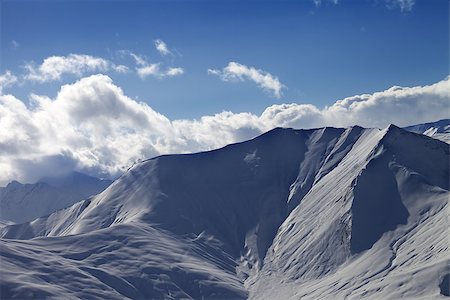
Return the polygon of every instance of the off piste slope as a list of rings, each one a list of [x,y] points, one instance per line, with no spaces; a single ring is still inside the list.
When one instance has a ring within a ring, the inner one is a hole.
[[[386,131],[361,137],[340,164],[318,182],[312,188],[281,226],[267,254],[263,268],[256,280],[251,283],[250,288],[254,297],[270,298],[279,296],[280,290],[286,293],[283,297],[319,299],[324,298],[361,298],[365,297],[386,299],[413,298],[440,298],[440,286],[449,270],[450,251],[448,219],[449,181],[449,147],[444,143],[390,126]]]
[[[77,172],[70,172],[61,176],[53,177],[46,177],[33,184],[23,184],[16,181],[9,183],[6,187],[0,188],[0,224],[17,223],[21,223],[33,220],[40,217],[46,216],[58,210],[68,207],[81,200],[101,192],[110,185],[112,181],[99,179]]]
[[[450,143],[450,119],[445,119],[434,122],[427,123],[414,125],[403,128],[409,131],[426,135],[440,140],[445,142]]]
[[[443,279],[447,276],[450,257],[448,242],[449,153],[448,144],[392,126],[383,130],[354,127],[345,129],[325,128],[310,130],[276,129],[247,142],[227,146],[221,149],[196,154],[161,156],[135,165],[101,194],[44,218],[2,229],[2,297],[59,296],[124,298],[180,298],[300,298],[360,297],[385,298],[413,297],[440,298]]]

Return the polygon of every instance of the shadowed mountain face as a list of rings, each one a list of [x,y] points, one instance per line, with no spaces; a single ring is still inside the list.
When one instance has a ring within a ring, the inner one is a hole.
[[[383,130],[354,127],[346,129],[326,128],[310,130],[275,129],[252,140],[212,151],[194,154],[162,156],[137,164],[100,194],[46,217],[22,224],[7,226],[0,230],[2,238],[1,255],[6,267],[1,274],[2,297],[56,296],[113,298],[286,298],[375,297],[380,298],[423,297],[436,298],[450,257],[445,241],[447,230],[445,210],[448,206],[449,149],[446,143],[391,126]],[[414,283],[406,279],[414,275]]]
[[[358,181],[353,191],[354,195],[352,206],[352,232],[350,242],[350,248],[353,254],[372,248],[373,244],[386,232],[393,230],[400,224],[406,224],[409,214],[404,204],[402,203],[395,176],[389,168],[389,163],[386,158],[381,157],[371,161],[367,166],[367,172],[363,171],[356,181]],[[366,192],[371,190],[371,194]]]

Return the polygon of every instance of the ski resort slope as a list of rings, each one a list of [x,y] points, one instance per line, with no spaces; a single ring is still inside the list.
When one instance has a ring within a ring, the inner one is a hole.
[[[441,299],[449,292],[445,280],[449,275],[450,253],[448,236],[449,196],[449,145],[424,135],[415,134],[392,125],[383,130],[354,127],[345,129],[327,128],[307,130],[275,129],[252,140],[212,151],[193,154],[162,156],[137,164],[100,194],[43,218],[26,223],[7,226],[1,229],[1,298],[59,297],[120,299],[179,298],[330,299],[343,298],[398,299]]]

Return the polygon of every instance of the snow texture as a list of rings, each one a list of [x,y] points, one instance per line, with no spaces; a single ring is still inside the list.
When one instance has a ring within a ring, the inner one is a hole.
[[[419,133],[438,139],[447,143],[450,143],[450,119],[444,119],[439,121],[409,126],[404,128],[405,129],[412,132]]]
[[[448,224],[449,206],[449,146],[444,142],[392,126],[382,130],[353,127],[345,129],[329,128],[298,130],[277,128],[249,141],[230,145],[217,150],[193,154],[160,156],[135,165],[100,194],[44,217],[27,223],[10,225],[0,229],[1,243],[1,298],[43,298],[47,297],[93,299],[153,298],[262,299],[361,299],[442,299],[449,293],[448,284],[450,256]]]

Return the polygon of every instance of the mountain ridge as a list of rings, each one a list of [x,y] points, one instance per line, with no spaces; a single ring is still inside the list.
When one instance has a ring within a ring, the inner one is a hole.
[[[404,127],[406,130],[417,133],[422,134],[438,139],[447,143],[450,143],[450,119],[442,119],[438,121],[419,124]]]
[[[32,184],[23,184],[17,181],[10,182],[6,187],[0,188],[0,222],[7,224],[10,223],[21,223],[31,221],[37,218],[48,215],[54,212],[72,205],[77,202],[102,191],[111,184],[112,181],[100,179],[84,174],[77,172],[70,172],[64,175],[55,177],[45,177]]]
[[[88,296],[74,290],[68,279],[75,280],[88,271],[92,289],[100,281],[111,297],[152,298],[170,297],[287,298],[310,297],[314,298],[339,297],[407,297],[409,292],[418,297],[439,298],[439,283],[445,275],[445,265],[450,256],[445,244],[445,209],[448,205],[448,145],[435,139],[409,132],[393,125],[385,129],[341,128],[323,128],[307,130],[275,129],[254,139],[206,152],[184,155],[164,155],[136,164],[102,193],[49,216],[28,223],[6,227],[0,230],[7,253],[23,253],[24,249],[13,239],[22,238],[31,257],[37,257],[34,251],[53,245],[52,257],[62,265],[68,264],[73,271],[67,280],[47,278],[48,282],[55,282],[67,293],[79,297]],[[16,285],[11,278],[4,284],[9,295],[14,295],[12,288],[27,291],[44,292],[26,284]],[[418,286],[404,280],[414,271],[406,267],[409,261],[415,261],[412,268],[420,266]],[[426,260],[424,246],[432,245],[433,257]],[[159,288],[160,281],[170,287],[166,291]],[[393,276],[392,282],[382,283],[381,279]],[[153,265],[144,270],[138,264]],[[442,238],[429,241],[429,235]],[[67,249],[68,242],[77,245]],[[131,267],[124,274],[123,266]],[[103,246],[95,247],[94,240]],[[164,253],[169,248],[175,253]]]

